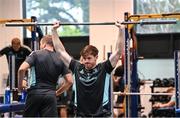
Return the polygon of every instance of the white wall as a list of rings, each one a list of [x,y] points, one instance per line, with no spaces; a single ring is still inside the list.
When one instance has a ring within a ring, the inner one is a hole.
[[[0,0],[0,19],[17,19],[22,18],[22,0]],[[9,45],[13,37],[20,37],[18,38],[22,39],[22,29],[20,28],[5,27],[4,25],[0,24],[0,49],[1,49],[5,46]],[[0,74],[0,94],[4,93],[4,88],[6,85],[6,81],[8,70],[7,60],[6,60],[5,56],[4,56],[0,58],[0,69],[1,67]]]
[[[159,77],[161,79],[166,78],[175,77],[175,69],[174,60],[172,59],[147,59],[143,60],[139,60],[138,63],[138,69],[139,77],[142,79],[146,79],[144,80],[151,79],[153,80]]]
[[[132,14],[133,12],[133,0],[89,0],[90,4],[90,22],[113,22],[118,21],[122,22],[124,19],[124,12],[128,12]],[[90,44],[96,46],[99,50],[99,60],[97,61],[102,61],[103,59],[103,47],[105,44],[106,50],[105,55],[106,53],[111,51],[110,47],[112,46],[114,51],[115,40],[116,41],[118,33],[118,28],[115,26],[90,26]],[[107,55],[104,56],[107,58]]]

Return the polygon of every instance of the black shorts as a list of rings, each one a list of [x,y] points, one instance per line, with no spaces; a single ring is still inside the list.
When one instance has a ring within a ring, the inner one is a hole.
[[[50,90],[46,90],[42,89],[44,90],[40,89],[42,90],[32,90],[28,91],[26,100],[24,112],[23,116],[26,117],[38,117],[36,116],[43,117],[58,117],[57,109],[56,104],[57,106],[57,101],[55,91]]]

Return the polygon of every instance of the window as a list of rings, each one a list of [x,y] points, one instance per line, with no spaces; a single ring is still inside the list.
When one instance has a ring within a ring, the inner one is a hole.
[[[23,11],[26,11],[26,18],[31,18],[29,17],[33,16],[37,17],[38,22],[41,23],[53,23],[54,21],[69,22],[88,22],[89,20],[89,1],[87,0],[26,0],[25,5],[24,3],[26,9]],[[61,31],[61,36],[77,36],[88,35],[89,33],[89,27],[87,26],[81,26],[76,25],[72,26],[62,26]],[[47,33],[50,31],[50,28],[42,27],[40,28],[43,29]],[[47,30],[48,28],[49,30]]]
[[[180,12],[180,0],[135,0],[135,13],[138,14],[154,14],[169,13]],[[165,33],[180,32],[180,23],[178,20],[178,23],[174,25],[175,24],[161,25],[142,25],[144,26],[137,25],[137,33]],[[158,19],[147,19],[148,21],[155,20],[160,20]],[[173,20],[171,19],[165,19],[168,20]],[[163,20],[162,18],[161,20]]]

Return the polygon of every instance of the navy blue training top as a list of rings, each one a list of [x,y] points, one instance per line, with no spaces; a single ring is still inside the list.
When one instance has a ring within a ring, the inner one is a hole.
[[[109,102],[110,104],[109,92],[110,94],[110,83],[111,75],[110,73],[112,72],[113,68],[109,60],[106,61],[102,63],[99,63],[96,67],[91,70],[89,70],[85,69],[84,65],[77,61],[73,59],[72,59],[70,63],[69,69],[71,70],[73,74],[75,79],[73,87],[75,91],[75,98],[74,103],[75,101],[75,106],[77,106],[77,114],[79,114],[82,116],[101,116],[104,112],[108,112],[112,111],[108,108],[105,108],[105,107]]]

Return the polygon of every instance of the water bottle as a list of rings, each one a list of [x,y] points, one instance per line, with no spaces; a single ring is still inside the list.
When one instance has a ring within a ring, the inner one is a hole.
[[[20,102],[24,103],[26,99],[27,93],[24,89],[21,93],[21,97]]]
[[[11,93],[10,88],[6,88],[5,92],[5,96],[4,103],[6,104],[10,104],[11,102]]]

